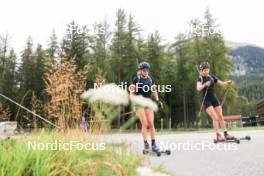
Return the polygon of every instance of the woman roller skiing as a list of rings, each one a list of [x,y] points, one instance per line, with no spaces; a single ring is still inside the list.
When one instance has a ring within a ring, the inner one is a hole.
[[[210,66],[208,62],[202,62],[199,67],[200,75],[200,76],[197,81],[197,90],[203,92],[204,101],[203,102],[203,106],[206,110],[206,111],[211,118],[213,122],[213,126],[216,133],[216,138],[218,142],[223,142],[225,137],[225,140],[235,140],[236,138],[232,135],[227,132],[227,130],[222,112],[222,107],[216,95],[215,90],[215,85],[229,85],[233,84],[233,80],[223,81],[219,80],[216,76],[210,75],[209,76]],[[218,122],[220,122],[221,127],[224,131],[224,139],[218,129]]]
[[[156,90],[155,85],[153,78],[149,75],[150,69],[150,64],[146,62],[141,62],[138,67],[138,71],[137,75],[133,76],[132,81],[132,83],[130,89],[130,93],[132,94],[141,95],[146,98],[150,98],[151,100],[152,94],[155,99],[156,103],[157,101],[160,106],[162,106],[162,104],[159,100],[158,94]],[[144,150],[148,150],[150,148],[149,144],[147,140],[147,127],[149,127],[151,139],[151,148],[153,152],[160,152],[160,150],[157,146],[155,142],[155,137],[154,116],[154,111],[151,109],[147,108],[144,108],[137,110],[136,114],[139,118],[142,126],[141,131],[144,142]],[[154,89],[151,89],[152,86],[154,86]]]

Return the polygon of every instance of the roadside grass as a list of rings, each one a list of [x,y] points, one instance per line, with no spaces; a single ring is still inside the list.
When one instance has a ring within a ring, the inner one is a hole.
[[[35,142],[38,144],[44,144],[51,143],[57,140],[61,143],[66,143],[71,141],[73,137],[66,135],[62,135],[58,133],[46,132],[42,132],[38,135],[27,135],[18,140],[4,140],[0,141],[0,176],[19,176],[23,175],[28,176],[34,176],[73,175],[97,175],[101,176],[118,175],[125,175],[132,176],[137,175],[136,168],[143,164],[143,157],[128,150],[129,146],[125,144],[113,145],[106,145],[104,150],[79,150],[75,149],[69,150],[53,150],[50,148],[47,150],[42,150],[43,148],[35,150],[29,147],[29,142]],[[77,137],[74,139],[83,144],[90,142],[91,145],[93,141],[88,141]]]

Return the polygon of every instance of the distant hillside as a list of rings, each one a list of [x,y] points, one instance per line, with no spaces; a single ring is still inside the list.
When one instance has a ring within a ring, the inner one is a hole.
[[[235,49],[239,47],[250,46],[255,46],[255,45],[247,43],[241,43],[229,41],[225,41],[225,45],[230,48],[233,49]]]
[[[236,71],[241,71],[247,73],[260,73],[264,71],[264,49],[259,47],[253,46],[247,45],[249,46],[239,47],[232,50],[231,49],[230,55],[234,61],[236,66]]]
[[[234,61],[235,65],[235,72],[234,72],[232,77],[236,80],[238,87],[240,95],[244,95],[245,96],[251,101],[257,101],[263,98],[264,98],[264,48],[259,47],[251,45],[245,45],[247,46],[239,45],[241,46],[235,45],[239,47],[233,47],[229,54],[232,60]]]

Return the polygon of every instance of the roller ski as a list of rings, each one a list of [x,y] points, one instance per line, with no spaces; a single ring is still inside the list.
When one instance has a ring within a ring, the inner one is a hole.
[[[214,142],[215,144],[220,143],[235,143],[240,144],[240,139],[237,138],[232,135],[231,135],[226,132],[224,132],[224,139],[220,133],[217,133],[216,139],[214,139]]]
[[[250,141],[251,139],[251,137],[250,136],[247,136],[239,138],[239,140],[245,140]]]
[[[163,154],[170,155],[171,153],[171,151],[169,150],[161,150],[155,145],[154,145],[150,148],[148,144],[145,144],[145,146],[142,153],[145,155],[149,154],[150,155],[155,155],[159,157]]]

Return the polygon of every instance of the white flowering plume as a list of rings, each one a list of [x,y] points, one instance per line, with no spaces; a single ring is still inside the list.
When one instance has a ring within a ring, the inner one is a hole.
[[[132,104],[140,107],[149,108],[155,111],[159,110],[158,109],[157,105],[155,102],[148,98],[146,98],[140,95],[129,95],[126,90],[125,90],[121,88],[115,84],[111,83],[112,84],[107,84],[95,89],[88,89],[90,90],[84,92],[81,96],[81,98],[89,101],[90,102],[100,101],[106,103],[117,105],[128,105],[129,103],[129,97]]]
[[[89,90],[84,92],[81,96],[81,98],[90,101],[88,102],[103,101],[101,102],[117,105],[128,105],[129,101],[129,99],[127,91],[121,88],[115,84],[107,84],[95,89],[89,89]]]

